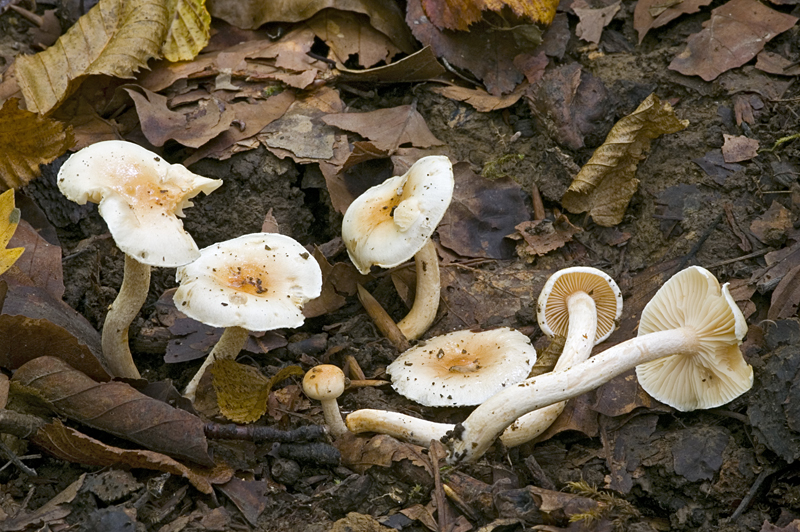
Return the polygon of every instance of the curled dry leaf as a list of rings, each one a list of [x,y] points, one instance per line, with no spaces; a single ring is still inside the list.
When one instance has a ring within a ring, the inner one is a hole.
[[[254,367],[238,363],[234,360],[218,359],[211,366],[212,382],[220,411],[226,418],[237,423],[252,423],[262,417],[267,412],[267,403],[271,390],[275,384],[291,376],[302,376],[305,372],[298,366],[289,366],[280,370],[273,378],[268,378]]]
[[[55,120],[39,117],[35,113],[18,108],[18,99],[9,98],[0,110],[0,177],[3,188],[19,189],[39,175],[39,165],[48,163],[67,151],[75,142],[70,128]]]
[[[686,49],[673,59],[668,68],[686,75],[696,75],[707,81],[712,81],[725,71],[741,66],[757,55],[772,38],[794,26],[798,19],[793,16],[770,9],[757,0],[732,0],[712,10],[710,20],[703,23],[704,30],[689,37]]]
[[[650,94],[633,113],[619,120],[612,128],[604,142],[581,169],[562,198],[562,205],[572,213],[589,212],[596,224],[608,227],[621,223],[626,207],[639,185],[635,175],[639,161],[645,158],[650,146],[650,141],[658,136],[679,131],[688,126],[688,120],[679,120],[669,103],[662,103],[655,94]]]
[[[536,256],[542,256],[556,249],[560,248],[570,241],[575,234],[583,230],[573,225],[565,215],[561,214],[553,220],[536,220],[523,222],[515,227],[517,233],[510,237],[520,241],[517,245],[517,252],[519,256],[529,262],[533,262]]]
[[[20,220],[20,223],[9,245],[18,246],[25,251],[15,265],[31,281],[33,285],[43,289],[59,300],[63,297],[65,290],[63,279],[62,258],[62,247],[48,243],[35,228],[25,220]],[[0,228],[5,217],[2,204],[3,195],[0,195]],[[2,269],[4,252],[17,250],[0,250],[0,269]]]
[[[196,416],[144,395],[125,383],[119,382],[98,383],[83,373],[74,369],[62,360],[47,355],[27,362],[16,371],[12,381],[23,387],[33,389],[50,404],[55,411],[88,426],[102,430],[144,446],[150,449],[212,467],[214,463],[208,454],[203,421]]]
[[[729,164],[740,162],[755,158],[758,154],[759,143],[757,139],[749,138],[745,136],[738,136],[723,134],[724,139],[724,143],[722,147],[722,151],[724,162]]]
[[[25,248],[21,247],[6,249],[9,243],[14,234],[20,220],[20,210],[15,208],[14,197],[14,191],[10,189],[0,195],[0,275],[11,267],[24,252]]]
[[[161,49],[162,55],[168,60],[172,62],[192,60],[208,43],[210,38],[210,28],[211,18],[205,6],[205,0],[167,0],[167,6],[171,22]]]
[[[599,44],[603,29],[610,23],[614,16],[619,10],[621,6],[621,1],[602,7],[595,7],[590,5],[584,0],[575,0],[572,4],[572,9],[579,18],[580,22],[576,28],[576,36],[588,42]]]
[[[124,465],[129,467],[161,471],[185,478],[202,493],[212,494],[212,484],[221,484],[227,482],[233,476],[233,469],[224,464],[209,468],[185,465],[161,453],[145,450],[129,450],[111,446],[85,435],[74,429],[63,425],[60,421],[56,420],[42,428],[32,437],[32,441],[55,456],[70,461],[86,465],[103,467]]]
[[[17,59],[17,78],[29,111],[44,114],[50,112],[68,97],[85,76],[101,74],[122,78],[129,78],[150,59],[157,56],[167,31],[169,14],[162,0],[101,0],[60,38],[55,45],[40,53],[30,56],[22,56]]]
[[[711,3],[712,0],[641,0],[637,2],[634,12],[634,28],[639,34],[639,43],[641,43],[647,33],[651,29],[661,27],[683,14],[688,14],[697,12],[702,7]]]

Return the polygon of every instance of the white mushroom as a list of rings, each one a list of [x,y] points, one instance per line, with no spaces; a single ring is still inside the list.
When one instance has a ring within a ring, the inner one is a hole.
[[[341,415],[337,401],[344,391],[346,383],[345,376],[341,369],[336,366],[328,364],[312,367],[303,378],[303,391],[310,399],[319,400],[321,403],[326,424],[334,437],[339,437],[348,432]]]
[[[621,291],[613,279],[602,271],[592,267],[574,267],[560,270],[551,276],[538,297],[537,314],[540,330],[550,338],[565,337],[564,349],[553,371],[562,371],[588,359],[594,346],[606,339],[615,328],[623,308]],[[532,440],[544,432],[563,411],[567,402],[561,402],[526,414],[515,421],[501,434],[501,441],[508,447],[514,447]]]
[[[726,401],[730,400],[752,387],[752,370],[743,360],[739,346],[747,330],[744,317],[725,286],[721,288],[715,277],[708,271],[698,267],[691,267],[671,277],[642,311],[642,322],[651,324],[649,330],[636,338],[621,343],[565,371],[548,373],[522,382],[498,393],[478,407],[452,436],[449,443],[451,462],[472,461],[483,454],[497,437],[516,419],[524,414],[582,394],[593,389],[636,366],[668,357],[672,358],[671,363],[661,365],[676,372],[660,375],[663,381],[669,383],[666,387],[684,388],[676,382],[687,377],[679,368],[688,363],[698,361],[708,375],[723,373],[729,377],[743,373],[741,384],[727,386]],[[695,395],[700,397],[709,395],[715,384],[701,379],[699,384],[707,389]],[[733,368],[748,368],[750,371],[738,372]]]
[[[117,297],[108,312],[102,332],[102,344],[104,363],[111,374],[117,377],[139,378],[139,373],[133,361],[128,343],[128,328],[145,301],[149,286],[151,266],[174,267],[186,264],[199,257],[199,251],[193,239],[184,229],[179,216],[183,216],[182,209],[192,206],[191,199],[201,192],[210,193],[222,184],[221,180],[210,179],[194,174],[181,165],[168,163],[156,154],[137,145],[122,141],[104,141],[89,146],[73,154],[60,169],[57,180],[59,188],[67,198],[79,204],[98,203],[98,212],[104,219],[117,245],[126,255],[123,282]]]
[[[383,183],[369,189],[353,201],[345,213],[342,226],[342,237],[354,265],[365,275],[373,265],[391,269],[415,256],[417,276],[416,296],[411,311],[397,326],[409,340],[418,338],[429,328],[435,318],[440,296],[440,283],[438,257],[435,247],[430,238],[450,203],[454,186],[452,166],[448,158],[443,156],[430,156],[419,159],[404,175],[390,178]]]
[[[387,373],[391,375],[394,389],[411,400],[426,406],[460,406],[477,405],[507,386],[523,380],[527,377],[536,360],[536,353],[528,337],[518,331],[505,327],[482,332],[459,331],[435,337],[406,351],[387,367]]]
[[[298,242],[284,235],[267,233],[253,233],[203,248],[199,259],[177,270],[177,281],[181,284],[174,296],[176,307],[189,316],[208,325],[226,328],[222,336],[186,389],[185,396],[193,400],[197,386],[205,370],[218,358],[234,359],[244,346],[250,331],[263,331],[286,327],[300,327],[304,322],[302,305],[321,294],[322,276],[319,265]]]

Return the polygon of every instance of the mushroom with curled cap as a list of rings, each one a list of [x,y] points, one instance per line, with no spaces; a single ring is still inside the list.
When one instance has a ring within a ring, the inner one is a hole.
[[[311,368],[303,378],[303,391],[310,399],[319,400],[322,404],[324,418],[329,429],[335,438],[349,432],[342,419],[337,400],[345,390],[346,384],[346,378],[341,369],[336,366],[328,364],[323,364]]]
[[[397,324],[408,340],[419,338],[433,322],[438,308],[440,293],[440,282],[438,256],[431,237],[453,198],[454,180],[452,166],[448,158],[443,156],[430,156],[419,159],[404,175],[393,177],[367,190],[352,202],[345,213],[342,225],[342,237],[352,262],[361,273],[368,274],[371,266],[394,267],[414,257],[416,264],[417,280],[415,300],[408,315]]]
[[[75,153],[62,165],[57,178],[58,187],[67,198],[79,204],[98,203],[98,213],[103,217],[116,244],[125,254],[124,276],[121,288],[106,317],[102,333],[102,347],[104,362],[111,374],[117,377],[136,378],[140,376],[132,357],[128,343],[128,328],[145,301],[149,287],[151,266],[174,267],[186,264],[200,256],[198,247],[181,222],[184,208],[192,206],[191,198],[202,192],[208,194],[220,186],[222,181],[196,175],[181,165],[168,163],[158,155],[133,143],[122,141],[103,141],[89,146]]]
[[[725,400],[731,400],[752,387],[752,369],[744,361],[739,347],[747,329],[745,319],[725,285],[721,287],[711,273],[699,267],[691,267],[677,274],[667,281],[643,310],[641,320],[654,325],[637,337],[623,342],[563,371],[556,371],[533,377],[498,392],[475,409],[464,422],[454,427],[445,437],[450,463],[469,462],[478,459],[499,435],[516,419],[525,414],[580,395],[594,389],[634,367],[668,357],[681,357],[687,363],[698,357],[706,374],[725,374],[727,380]],[[396,413],[390,421],[393,425],[381,432],[400,435],[410,427],[419,432],[427,431],[431,435],[441,434],[445,424],[436,424]],[[674,373],[661,375],[662,381],[667,383],[687,377],[678,359],[663,365]],[[701,385],[708,390],[715,388],[715,382],[700,380]],[[711,396],[710,392],[695,393],[695,397]],[[735,376],[741,380],[737,383],[731,382]],[[705,403],[719,406],[720,401]]]
[[[550,277],[540,293],[537,304],[537,318],[541,331],[550,338],[563,337],[565,341],[562,352],[553,371],[562,371],[589,358],[593,347],[606,339],[614,330],[623,310],[623,300],[619,287],[609,275],[598,269],[590,267],[573,267],[560,270]],[[544,432],[563,411],[567,402],[560,402],[523,415],[503,432],[500,440],[508,447],[514,447],[532,440]]]
[[[176,307],[190,317],[208,325],[225,328],[223,334],[185,390],[184,395],[193,400],[200,380],[206,369],[218,358],[234,359],[245,345],[249,331],[264,331],[287,327],[300,327],[304,322],[302,308],[305,303],[321,294],[322,274],[317,261],[295,240],[287,236],[269,233],[255,233],[242,236],[204,248],[197,260],[185,266],[178,268],[176,278],[180,285],[174,296]]]

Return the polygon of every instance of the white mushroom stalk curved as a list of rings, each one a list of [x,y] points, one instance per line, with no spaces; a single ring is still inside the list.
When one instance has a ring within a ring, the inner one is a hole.
[[[588,359],[594,346],[608,338],[615,328],[623,310],[623,302],[620,288],[609,275],[593,267],[574,267],[560,270],[550,277],[539,295],[537,306],[537,316],[541,331],[550,338],[565,337],[564,348],[553,371],[563,371]],[[500,437],[506,447],[514,447],[532,440],[543,433],[563,411],[567,402],[561,402],[523,415],[513,422]]]
[[[422,446],[428,446],[432,440],[440,440],[445,437],[447,433],[453,431],[454,424],[432,422],[411,416],[394,412],[374,409],[360,409],[349,414],[346,418],[346,427],[355,434],[370,432],[386,434],[399,439]]]
[[[410,312],[397,326],[409,340],[419,338],[432,324],[438,309],[440,294],[440,278],[437,252],[430,238],[450,203],[454,186],[452,166],[448,158],[443,156],[430,156],[419,159],[404,175],[393,177],[369,189],[353,201],[345,213],[342,226],[342,237],[352,262],[361,273],[368,274],[372,265],[387,268],[396,267],[414,256],[416,263],[417,279],[416,296]]]
[[[149,287],[151,266],[174,267],[187,264],[201,255],[192,237],[184,229],[181,220],[184,208],[192,206],[191,198],[202,192],[208,194],[220,186],[222,181],[195,175],[180,164],[169,164],[156,154],[137,145],[123,141],[104,141],[89,146],[73,154],[60,169],[57,180],[60,191],[69,199],[79,204],[98,203],[98,212],[105,220],[117,246],[125,253],[125,266],[123,282],[117,297],[109,309],[102,332],[103,362],[111,374],[117,377],[140,378],[128,344],[128,327],[144,304]]]
[[[321,294],[322,276],[318,263],[297,241],[284,235],[267,233],[254,233],[216,244],[201,250],[201,257],[192,263],[178,269],[176,277],[180,285],[174,296],[176,307],[190,317],[211,326],[226,328],[222,336],[186,388],[184,395],[193,401],[200,381],[206,369],[217,359],[234,359],[245,345],[249,331],[264,331],[287,327],[300,327],[304,322],[302,305]]]
[[[337,400],[345,390],[346,382],[345,376],[341,369],[336,366],[328,364],[312,367],[303,378],[303,392],[311,399],[320,400],[323,410],[323,416],[332,435],[337,438],[348,432],[348,428],[344,423],[339,409]]]
[[[652,329],[638,337],[619,344],[565,371],[546,374],[524,381],[495,395],[478,407],[449,438],[450,462],[473,461],[483,454],[497,437],[516,419],[527,413],[582,394],[637,366],[669,357],[673,362],[660,365],[674,371],[660,376],[661,381],[673,383],[666,387],[687,389],[699,384],[683,385],[674,383],[687,378],[679,369],[690,361],[694,367],[703,367],[706,375],[723,373],[730,379],[735,372],[729,368],[743,367],[748,369],[740,386],[729,385],[730,392],[725,396],[728,401],[752,387],[752,369],[744,362],[739,346],[747,330],[743,315],[728,291],[727,284],[722,287],[711,273],[699,267],[691,267],[671,277],[642,311],[642,320],[652,323]],[[706,396],[706,390],[694,390],[695,396]],[[712,383],[701,383],[708,389],[713,388]]]

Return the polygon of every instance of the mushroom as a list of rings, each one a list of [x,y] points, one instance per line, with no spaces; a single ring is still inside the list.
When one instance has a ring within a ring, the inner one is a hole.
[[[211,326],[226,328],[221,337],[185,390],[185,396],[193,401],[200,380],[206,369],[218,358],[234,359],[244,346],[250,331],[263,331],[286,327],[300,327],[304,322],[302,308],[305,303],[321,294],[322,276],[318,263],[297,241],[284,235],[268,233],[253,233],[212,245],[200,251],[201,257],[186,266],[178,268],[176,278],[180,285],[174,296],[176,307],[188,316]]]
[[[326,423],[334,437],[339,437],[348,432],[347,428],[344,423],[338,406],[337,399],[344,391],[346,383],[345,376],[339,367],[328,364],[312,367],[303,378],[303,392],[310,398],[321,402]]]
[[[440,284],[438,256],[431,237],[451,201],[454,185],[452,166],[448,158],[443,156],[430,156],[419,159],[404,175],[392,177],[383,183],[370,188],[353,201],[345,213],[342,226],[342,237],[352,262],[361,273],[367,274],[373,265],[389,269],[415,257],[417,281],[415,300],[408,315],[397,324],[408,340],[419,338],[432,324],[438,308],[440,296]]]
[[[692,395],[683,405],[709,404],[717,406],[742,394],[752,386],[752,368],[744,362],[739,346],[747,330],[745,319],[729,292],[727,284],[721,287],[715,277],[705,269],[695,266],[681,271],[665,283],[643,310],[641,321],[647,325],[638,337],[621,343],[567,370],[540,375],[517,384],[498,393],[479,406],[461,425],[459,430],[449,435],[450,462],[472,461],[483,454],[495,439],[516,419],[524,414],[582,394],[599,386],[634,367],[667,357],[670,362],[658,364],[672,373],[661,373],[662,389],[673,388],[687,390]],[[704,403],[701,399],[712,395],[712,391],[725,390],[724,398]],[[716,380],[708,376],[722,376],[726,377],[722,386],[717,385]],[[681,384],[688,378],[692,384]]]
[[[620,289],[612,278],[600,270],[590,267],[573,267],[560,270],[549,278],[538,298],[537,315],[540,328],[549,338],[565,337],[564,348],[553,371],[562,371],[588,359],[594,346],[605,340],[614,330],[622,312],[623,302]],[[563,411],[567,402],[560,402],[524,415],[512,423],[501,436],[501,441],[508,447],[514,447],[532,440],[544,432]]]
[[[536,352],[527,336],[507,327],[481,332],[459,331],[435,337],[406,351],[387,367],[387,373],[391,375],[394,389],[406,397],[422,405],[440,407],[477,405],[507,386],[525,379],[536,361]]]
[[[98,203],[98,212],[105,220],[116,244],[125,254],[124,277],[118,295],[108,311],[102,332],[102,347],[104,362],[110,373],[116,377],[140,378],[128,344],[128,327],[144,304],[149,288],[151,266],[174,267],[187,264],[201,255],[194,240],[184,229],[181,220],[184,208],[192,206],[190,199],[201,192],[210,193],[221,185],[222,181],[196,175],[180,164],[169,164],[156,154],[137,145],[123,141],[104,141],[86,147],[72,155],[61,167],[57,180],[59,189],[69,199],[79,204]]]
[[[556,371],[525,380],[495,394],[475,409],[463,423],[455,426],[445,439],[450,450],[449,463],[473,461],[480,457],[500,434],[516,419],[525,414],[580,395],[639,365],[666,358],[672,358],[671,363],[662,365],[675,371],[660,378],[675,388],[688,388],[675,382],[686,377],[677,360],[699,362],[706,375],[725,375],[726,400],[731,400],[752,387],[752,369],[744,362],[739,346],[747,330],[744,318],[725,285],[721,287],[711,273],[699,267],[691,267],[677,274],[667,281],[643,310],[641,320],[649,328],[636,338],[625,341],[563,371]],[[441,425],[395,413],[385,413],[392,415],[372,430],[402,437],[412,429],[415,433],[434,437],[445,429]],[[701,380],[695,383],[695,397],[709,396],[707,390],[698,392],[697,388],[709,390],[718,387],[714,379]],[[347,425],[354,431],[363,420],[361,410],[347,416]],[[735,383],[731,380],[735,374],[740,379]],[[717,406],[722,403],[715,401],[709,404]],[[415,442],[426,442],[415,438]]]

